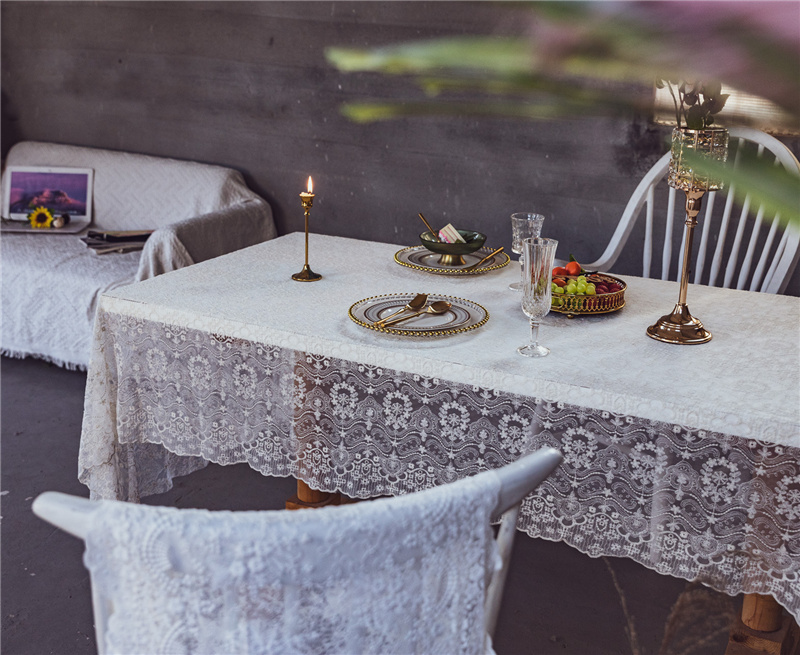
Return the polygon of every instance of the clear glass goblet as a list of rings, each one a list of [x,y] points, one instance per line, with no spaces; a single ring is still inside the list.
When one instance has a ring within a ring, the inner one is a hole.
[[[520,347],[516,351],[522,355],[530,357],[542,357],[549,354],[550,350],[538,343],[539,322],[549,313],[551,306],[551,293],[552,271],[556,249],[558,244],[556,240],[538,237],[523,240],[523,288],[522,309],[530,321],[530,343]]]
[[[522,275],[523,263],[523,252],[522,243],[524,239],[539,237],[541,234],[542,225],[545,218],[542,214],[527,212],[519,212],[511,215],[512,229],[512,251],[520,256],[520,269]],[[521,291],[523,286],[521,282],[514,282],[508,285],[510,290]]]

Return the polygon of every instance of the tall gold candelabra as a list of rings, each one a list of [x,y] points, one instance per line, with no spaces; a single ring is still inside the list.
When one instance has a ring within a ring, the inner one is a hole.
[[[308,184],[308,191],[300,193],[301,202],[305,215],[305,264],[301,272],[292,275],[292,279],[299,281],[314,281],[322,279],[322,275],[316,273],[312,271],[309,265],[308,247],[309,241],[309,217],[313,202],[314,197],[311,177],[309,177]]]
[[[674,128],[668,182],[671,187],[683,190],[686,195],[686,226],[680,287],[678,301],[671,313],[663,316],[654,324],[647,328],[647,335],[662,342],[677,344],[701,344],[711,340],[712,335],[697,318],[691,315],[686,301],[690,269],[693,235],[704,194],[708,191],[722,189],[723,181],[699,174],[683,159],[685,151],[694,151],[701,156],[724,162],[727,158],[728,146],[728,132],[723,128],[709,128],[702,130],[690,130],[686,128]]]

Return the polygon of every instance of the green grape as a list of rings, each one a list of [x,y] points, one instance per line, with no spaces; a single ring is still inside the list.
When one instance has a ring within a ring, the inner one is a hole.
[[[589,283],[586,288],[586,295],[596,295],[596,288],[595,284]]]

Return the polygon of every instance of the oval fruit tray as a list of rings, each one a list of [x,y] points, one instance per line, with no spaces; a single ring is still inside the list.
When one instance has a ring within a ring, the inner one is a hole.
[[[621,309],[625,304],[624,295],[627,285],[623,280],[604,273],[593,273],[586,276],[587,282],[591,282],[602,289],[602,285],[615,285],[610,288],[616,289],[605,293],[599,292],[594,295],[553,294],[553,303],[550,311],[566,314],[568,318],[580,315],[588,315],[610,313]],[[567,276],[557,276],[567,281],[576,280],[578,276]]]

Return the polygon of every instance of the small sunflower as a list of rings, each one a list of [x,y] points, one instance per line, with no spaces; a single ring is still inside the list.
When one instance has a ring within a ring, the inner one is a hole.
[[[36,207],[33,211],[28,214],[28,219],[33,229],[43,229],[50,228],[54,218],[50,211],[44,207]]]

